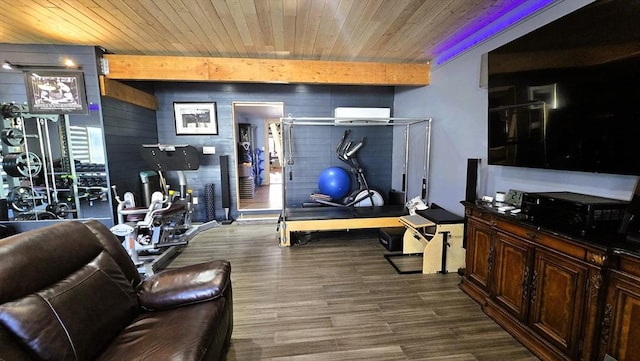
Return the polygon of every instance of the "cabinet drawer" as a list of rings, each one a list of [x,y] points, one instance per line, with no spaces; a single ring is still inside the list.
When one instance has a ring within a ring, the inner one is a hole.
[[[623,273],[627,273],[628,275],[640,278],[640,258],[637,258],[626,255],[621,255],[619,261],[618,270]]]
[[[585,247],[544,233],[530,228],[523,227],[513,223],[501,220],[498,220],[497,224],[497,228],[504,231],[533,242],[539,245],[542,245],[551,249],[557,251],[584,261],[589,261],[587,255],[589,253]]]
[[[466,208],[465,213],[467,217],[471,217],[478,221],[480,221],[489,224],[493,226],[496,222],[495,218],[491,213],[483,211],[483,210],[472,208]]]

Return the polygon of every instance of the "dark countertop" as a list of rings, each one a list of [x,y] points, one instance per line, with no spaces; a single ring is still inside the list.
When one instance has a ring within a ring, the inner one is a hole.
[[[490,213],[496,217],[511,221],[515,221],[520,224],[554,236],[557,236],[605,250],[608,254],[621,255],[619,254],[640,258],[640,242],[634,242],[627,240],[625,236],[614,233],[610,234],[604,234],[587,237],[581,237],[541,226],[529,220],[521,213],[512,214],[509,212],[502,212],[498,211],[498,207],[494,206],[490,203],[481,202],[481,201],[472,202],[462,201],[463,206],[481,210]]]

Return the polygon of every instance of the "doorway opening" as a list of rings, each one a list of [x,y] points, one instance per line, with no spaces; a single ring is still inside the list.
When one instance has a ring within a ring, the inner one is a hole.
[[[266,211],[281,211],[283,204],[282,159],[280,121],[284,111],[284,104],[280,102],[233,102],[232,106],[236,149],[237,170],[235,179],[238,211],[242,213]]]

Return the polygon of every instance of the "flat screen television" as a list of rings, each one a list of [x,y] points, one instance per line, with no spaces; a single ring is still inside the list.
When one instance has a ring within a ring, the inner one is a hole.
[[[488,164],[617,174],[640,175],[640,0],[611,1],[594,2],[488,53]]]

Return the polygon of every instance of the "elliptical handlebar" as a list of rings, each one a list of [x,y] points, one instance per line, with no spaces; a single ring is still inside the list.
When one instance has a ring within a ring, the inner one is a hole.
[[[346,139],[350,132],[350,130],[348,129],[346,129],[342,137],[338,143],[336,150],[337,153],[340,154],[342,150],[342,147]]]
[[[345,154],[345,158],[350,159],[354,156],[359,149],[364,145],[364,138],[362,138],[359,142],[354,145],[353,148],[347,148],[347,150]]]
[[[365,139],[364,136],[361,140],[354,144],[354,143],[350,141],[346,142],[350,132],[348,128],[344,133],[336,148],[336,153],[338,158],[345,162],[351,161],[355,163],[357,167],[357,161],[355,160],[355,156],[357,152],[364,144]]]

